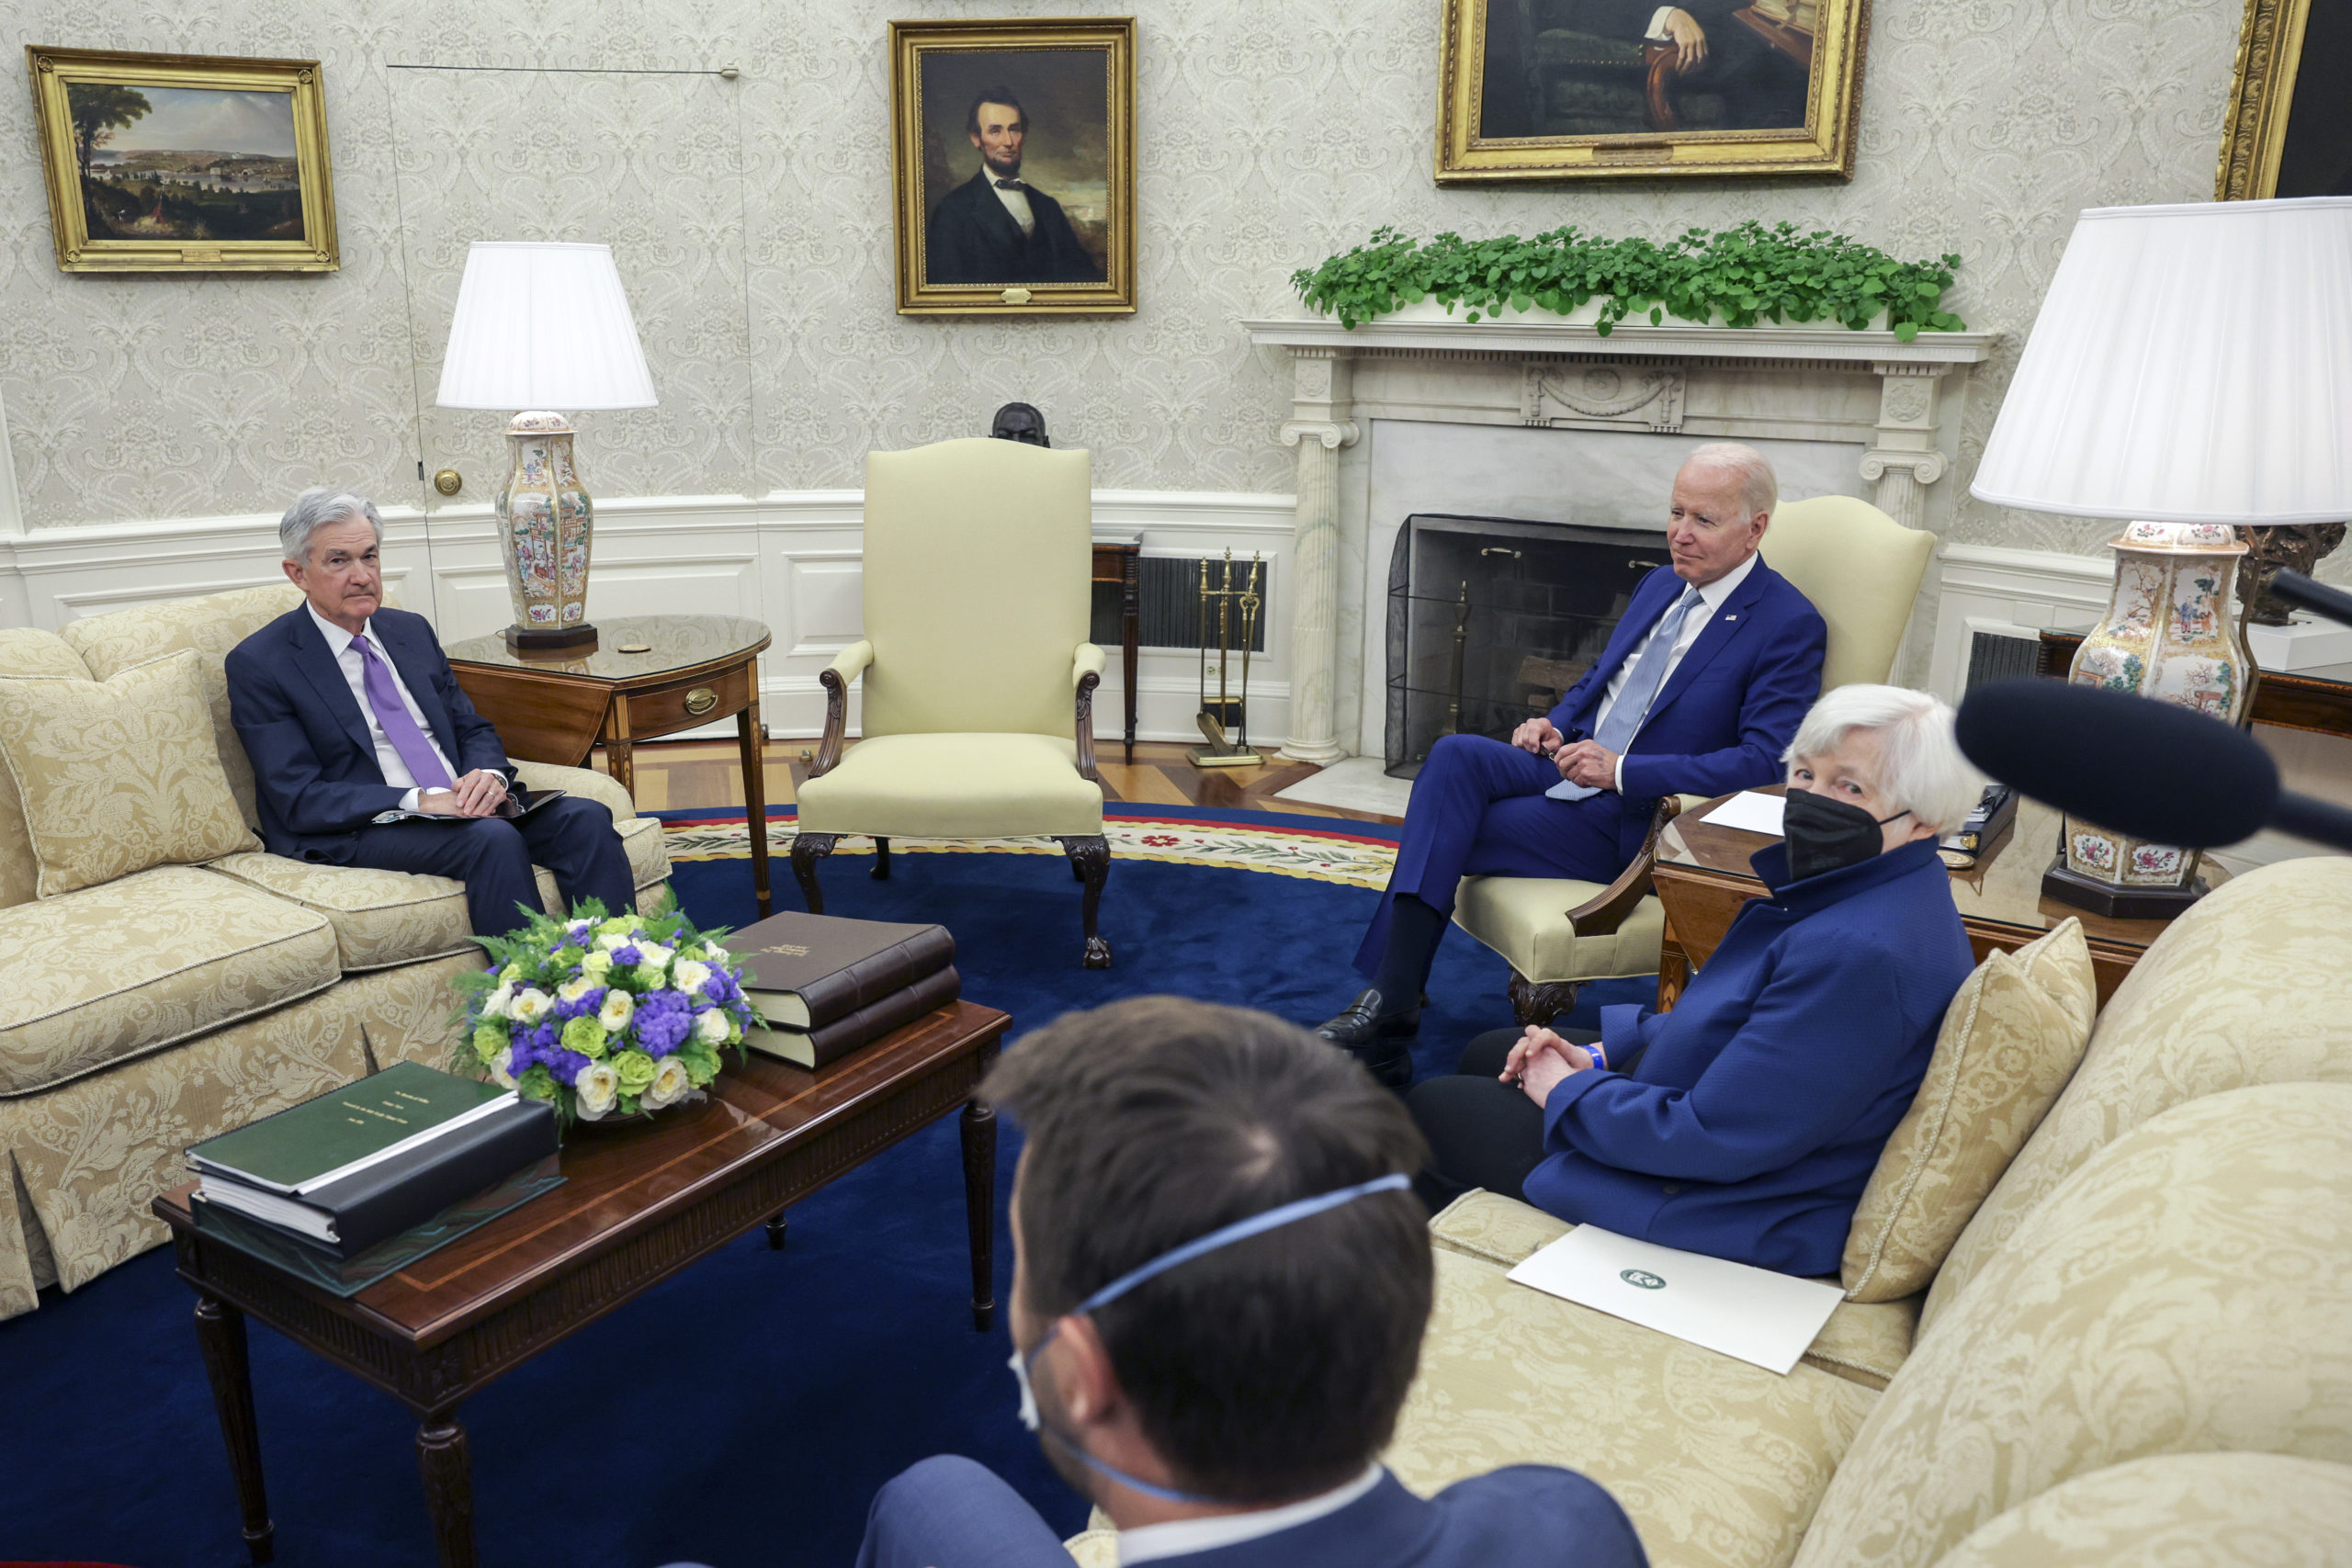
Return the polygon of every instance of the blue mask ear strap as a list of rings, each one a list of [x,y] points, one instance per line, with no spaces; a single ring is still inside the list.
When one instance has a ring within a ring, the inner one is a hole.
[[[1284,1204],[1220,1228],[1170,1251],[1107,1284],[1070,1310],[1073,1314],[1085,1314],[1113,1302],[1152,1278],[1212,1251],[1372,1194],[1408,1189],[1411,1181],[1407,1174],[1397,1173]]]

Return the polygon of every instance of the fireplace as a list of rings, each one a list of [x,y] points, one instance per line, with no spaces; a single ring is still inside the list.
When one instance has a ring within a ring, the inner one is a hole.
[[[1546,713],[1600,656],[1641,578],[1668,561],[1664,537],[1657,530],[1414,513],[1399,530],[1391,558],[1387,606],[1385,770],[1391,776],[1411,778],[1438,738],[1453,732],[1506,739],[1525,719]]]

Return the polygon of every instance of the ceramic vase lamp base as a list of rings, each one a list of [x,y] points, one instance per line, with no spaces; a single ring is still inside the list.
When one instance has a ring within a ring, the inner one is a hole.
[[[584,614],[594,531],[592,502],[579,481],[573,459],[573,429],[560,413],[529,410],[514,415],[506,431],[512,463],[496,502],[496,515],[515,621],[502,635],[516,654],[560,654],[595,647],[598,634]]]
[[[2182,706],[2234,726],[2245,714],[2256,669],[2243,635],[2235,589],[2247,547],[2227,524],[2133,522],[2109,544],[2119,555],[2114,596],[2104,619],[2085,637],[2069,672],[2070,682]],[[2165,919],[2179,913],[2208,890],[2198,875],[2198,852],[2133,838],[2068,815],[2064,819],[2057,857],[2042,879],[2044,897],[2118,919]]]

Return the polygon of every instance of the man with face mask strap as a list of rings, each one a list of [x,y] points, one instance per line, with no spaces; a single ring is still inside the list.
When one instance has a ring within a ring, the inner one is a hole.
[[[1566,1469],[1519,1465],[1460,1482],[1429,1500],[1409,1493],[1377,1462],[1413,1376],[1433,1289],[1425,1216],[1408,1186],[1425,1152],[1402,1106],[1340,1054],[1263,1013],[1162,997],[1138,998],[1066,1017],[1011,1050],[986,1080],[984,1095],[1025,1128],[1011,1215],[1015,1260],[1010,1314],[1022,1411],[1057,1471],[1117,1526],[1120,1562],[1218,1568],[1636,1568],[1645,1561],[1626,1516],[1597,1484]],[[915,1465],[885,1486],[874,1501],[858,1568],[1067,1568],[1071,1561],[1052,1529],[1009,1485],[972,1461],[942,1455]]]
[[[1771,897],[1748,901],[1669,1014],[1629,1004],[1601,1009],[1602,1032],[1497,1031],[1469,1043],[1455,1076],[1421,1084],[1408,1102],[1433,1151],[1418,1189],[1433,1208],[1474,1186],[1509,1193],[1563,1217],[1624,1235],[1798,1275],[1835,1274],[1854,1210],[1886,1141],[1907,1111],[1928,1067],[1946,1007],[1974,963],[1936,843],[1962,821],[1983,787],[1954,742],[1952,710],[1924,692],[1852,684],[1825,694],[1805,716],[1787,752],[1786,839],[1751,860]]]

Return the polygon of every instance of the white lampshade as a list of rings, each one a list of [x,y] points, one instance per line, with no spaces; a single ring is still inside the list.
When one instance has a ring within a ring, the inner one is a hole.
[[[2352,518],[2352,198],[2328,197],[2092,209],[2081,213],[2025,346],[1971,488],[1978,499],[2019,509],[2124,519],[2235,524],[2320,523]]]
[[[620,409],[654,406],[658,400],[610,246],[599,243],[472,242],[457,301],[436,399],[438,406],[513,411]]]

